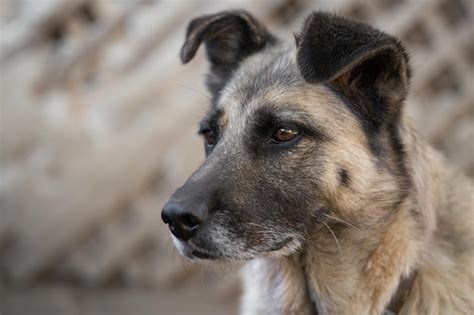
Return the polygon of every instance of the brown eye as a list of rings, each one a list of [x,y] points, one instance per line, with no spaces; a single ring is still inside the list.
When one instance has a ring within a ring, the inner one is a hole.
[[[206,145],[211,146],[215,145],[216,141],[216,137],[215,132],[209,129],[203,131],[202,134],[205,140],[206,144]]]
[[[294,139],[299,135],[298,131],[286,128],[278,128],[274,133],[272,137],[273,140],[277,142],[286,142],[290,141]]]

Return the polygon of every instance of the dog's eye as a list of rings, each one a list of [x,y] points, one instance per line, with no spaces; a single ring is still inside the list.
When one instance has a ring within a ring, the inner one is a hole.
[[[216,142],[216,136],[215,132],[210,129],[207,129],[201,132],[204,138],[205,142],[207,146],[214,146]]]
[[[278,142],[287,142],[292,140],[296,138],[299,134],[299,132],[295,130],[287,128],[285,128],[281,127],[283,128],[278,128],[274,133],[272,137],[273,141]]]

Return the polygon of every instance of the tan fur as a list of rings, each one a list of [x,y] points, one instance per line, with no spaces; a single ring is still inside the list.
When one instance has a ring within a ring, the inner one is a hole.
[[[189,257],[194,257],[193,250],[199,249],[196,237],[205,251],[209,242],[216,253],[228,258],[252,259],[243,270],[244,292],[241,311],[243,315],[270,315],[384,314],[404,279],[414,279],[402,302],[400,314],[474,314],[474,242],[473,183],[449,167],[440,154],[418,138],[407,118],[403,116],[402,103],[408,92],[408,59],[402,46],[396,39],[360,24],[322,13],[314,13],[307,21],[301,36],[297,37],[298,45],[277,41],[245,12],[228,12],[194,20],[190,25],[181,57],[184,62],[189,62],[204,39],[212,66],[208,84],[215,97],[214,109],[223,114],[219,122],[220,136],[203,166],[195,172],[175,199],[183,198],[183,191],[199,201],[202,193],[193,186],[209,186],[212,171],[232,170],[223,175],[234,184],[226,191],[235,207],[226,209],[224,201],[211,217],[192,238],[182,236],[183,240],[176,240],[178,249]],[[267,142],[251,137],[262,106],[267,111],[278,110],[277,120],[292,121],[293,115],[310,122],[312,133],[303,128],[297,143],[277,155],[262,155],[257,152],[273,141],[266,136]],[[256,50],[237,57],[239,49],[248,48],[254,46]],[[337,51],[348,56],[331,58]],[[166,219],[175,228],[181,226]],[[215,190],[206,194],[216,197]]]
[[[383,179],[384,175],[370,159],[360,128],[348,128],[347,121],[357,122],[347,113],[336,113],[332,103],[336,101],[319,88],[313,88],[314,94],[294,96],[290,91],[283,96],[273,96],[273,103],[284,103],[289,100],[302,106],[317,101],[319,106],[310,108],[317,120],[327,120],[321,126],[333,128],[330,134],[341,135],[323,149],[335,166],[327,170],[323,175],[328,185],[326,198],[334,200],[341,212],[332,214],[335,218],[348,222],[351,226],[332,225],[322,226],[308,238],[301,253],[287,258],[262,258],[249,262],[244,272],[245,293],[243,298],[242,315],[268,314],[311,314],[315,302],[322,314],[381,314],[396,291],[401,278],[409,275],[413,270],[417,270],[416,279],[400,314],[472,314],[474,310],[474,274],[473,187],[471,182],[450,168],[440,155],[428,145],[421,141],[405,119],[402,128],[402,138],[408,152],[408,170],[413,176],[415,188],[409,192],[409,196],[394,212],[387,215],[388,202],[398,189]],[[354,183],[347,189],[335,188],[338,184],[334,174],[338,164],[348,167]],[[350,190],[362,192],[377,191],[381,200],[372,200],[362,212],[353,213],[352,209],[367,203]],[[338,146],[352,146],[353,150],[350,156],[339,155]],[[346,115],[343,126],[338,126],[334,115]]]

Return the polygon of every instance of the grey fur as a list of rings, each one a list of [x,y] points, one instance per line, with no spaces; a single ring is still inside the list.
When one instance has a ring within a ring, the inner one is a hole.
[[[211,54],[228,45],[227,41],[241,43],[260,33],[258,47],[233,60],[232,65],[221,72],[210,89],[214,96],[210,112],[201,124],[201,133],[214,135],[216,140],[206,146],[207,157],[201,166],[171,198],[170,204],[178,205],[193,216],[196,207],[205,205],[207,211],[193,228],[193,236],[187,240],[174,238],[178,251],[193,259],[200,258],[238,260],[251,260],[245,272],[245,290],[242,311],[245,315],[268,314],[328,314],[381,314],[394,295],[400,281],[418,268],[417,279],[401,310],[401,314],[466,313],[473,309],[472,300],[474,277],[472,271],[473,233],[464,233],[473,220],[463,196],[472,194],[472,184],[449,170],[437,153],[421,141],[404,118],[403,101],[407,91],[409,71],[406,53],[397,40],[366,25],[323,13],[314,13],[307,21],[297,47],[294,43],[277,40],[248,14],[239,11],[208,16],[196,20],[201,24],[227,21],[229,13],[233,22],[238,14],[238,27],[225,28],[230,34],[217,33],[218,27],[202,27],[210,32],[195,43],[192,37],[194,27],[190,27],[185,45],[186,62],[190,60],[203,38],[212,42]],[[333,47],[344,47],[346,52],[337,62],[315,65],[311,53],[318,49],[318,55],[331,59]],[[273,140],[278,128],[297,130],[298,136],[284,144]],[[445,266],[446,260],[456,265],[465,277]],[[464,220],[447,216],[444,209],[450,209]],[[315,30],[322,22],[331,24],[327,28]],[[460,184],[454,188],[447,188],[451,181]],[[243,34],[241,29],[247,29],[258,33]],[[192,45],[192,53],[186,54],[187,46]],[[448,288],[452,293],[443,300]],[[210,67],[211,77],[217,69]],[[332,43],[334,37],[343,43]],[[442,224],[451,220],[457,223]]]

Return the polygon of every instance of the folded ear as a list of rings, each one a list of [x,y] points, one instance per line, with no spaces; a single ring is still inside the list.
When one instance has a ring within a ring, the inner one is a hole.
[[[298,37],[297,63],[302,75],[308,82],[317,83],[329,83],[347,98],[358,114],[363,115],[365,120],[369,122],[369,128],[376,130],[385,123],[398,117],[408,90],[409,73],[408,58],[403,48],[397,39],[362,23],[321,12],[315,12],[306,21],[302,32]]]
[[[232,73],[243,59],[265,47],[266,45],[275,41],[274,37],[250,14],[245,11],[228,11],[215,14],[202,16],[191,21],[187,30],[185,42],[182,47],[180,56],[183,63],[189,62],[194,56],[202,42],[204,42],[208,59],[211,65],[210,73],[208,77],[207,84],[210,91],[215,95],[218,93]]]

